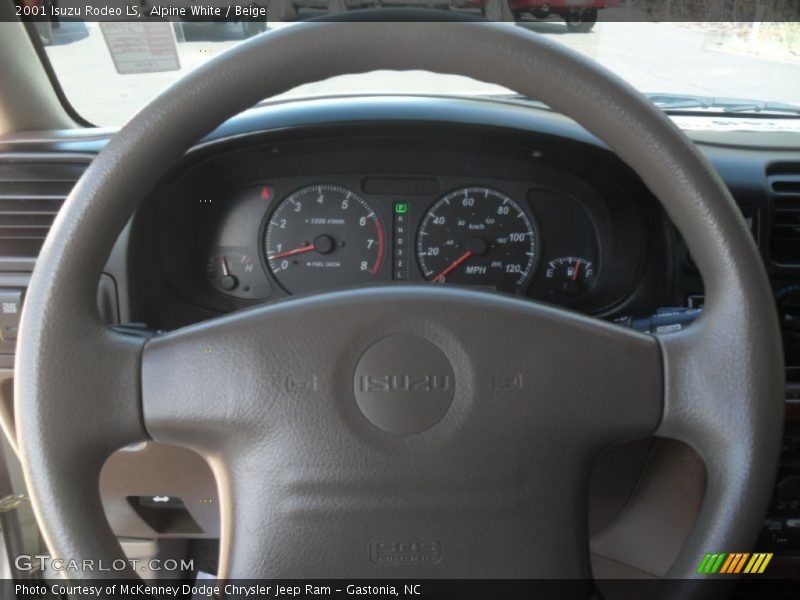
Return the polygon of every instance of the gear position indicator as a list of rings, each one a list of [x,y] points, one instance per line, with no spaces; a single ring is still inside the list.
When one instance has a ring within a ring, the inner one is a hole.
[[[410,240],[409,235],[409,203],[404,201],[394,203],[393,210],[393,258],[392,279],[398,281],[404,281],[408,279],[409,253]]]

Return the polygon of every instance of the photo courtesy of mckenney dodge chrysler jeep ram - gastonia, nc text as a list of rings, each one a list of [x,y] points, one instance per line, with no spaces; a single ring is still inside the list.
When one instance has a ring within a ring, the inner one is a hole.
[[[800,597],[800,4],[791,0],[378,0],[0,0],[0,596],[3,600],[168,598],[210,600],[281,598],[783,600]]]

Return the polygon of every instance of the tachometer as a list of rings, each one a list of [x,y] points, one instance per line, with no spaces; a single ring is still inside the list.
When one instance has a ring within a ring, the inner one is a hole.
[[[508,292],[516,292],[529,280],[534,268],[538,251],[538,238],[534,221],[517,202],[501,192],[483,187],[474,187],[457,190],[438,200],[425,215],[417,236],[417,255],[420,267],[427,280],[438,283],[453,283],[489,287]]]
[[[384,255],[384,235],[381,221],[371,206],[357,193],[337,185],[321,184],[302,188],[282,200],[271,215],[266,228],[265,243],[267,261],[274,276],[287,291],[296,293],[369,282],[374,280],[381,268]]]

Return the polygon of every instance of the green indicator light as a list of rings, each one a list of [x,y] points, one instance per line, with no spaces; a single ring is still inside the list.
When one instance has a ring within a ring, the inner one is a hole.
[[[408,203],[406,202],[397,202],[399,203],[395,203],[394,208],[396,214],[406,214],[408,211]]]

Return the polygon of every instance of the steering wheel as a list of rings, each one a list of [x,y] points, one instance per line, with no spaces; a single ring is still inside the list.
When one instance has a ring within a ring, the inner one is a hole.
[[[587,523],[587,477],[597,453],[614,443],[655,434],[684,441],[696,449],[707,467],[707,492],[698,519],[668,577],[691,578],[705,551],[749,549],[759,528],[774,482],[783,422],[783,361],[773,300],[760,256],[730,194],[695,147],[658,109],[618,77],[576,53],[535,34],[495,23],[307,23],[257,36],[200,67],[161,94],[115,135],[78,182],[55,222],[32,277],[22,318],[16,368],[16,415],[25,477],[46,542],[55,556],[74,559],[121,559],[121,549],[104,517],[97,482],[103,461],[118,448],[145,439],[190,447],[208,460],[218,480],[222,518],[220,578],[381,577],[591,578]],[[387,286],[300,296],[227,315],[142,341],[115,332],[101,322],[94,307],[97,281],[113,243],[149,190],[198,140],[228,118],[262,100],[308,82],[378,69],[418,69],[467,76],[540,99],[596,134],[637,173],[657,197],[685,239],[705,282],[706,311],[689,329],[668,336],[649,336],[564,310],[500,295],[432,285]],[[103,576],[86,570],[76,577]]]

